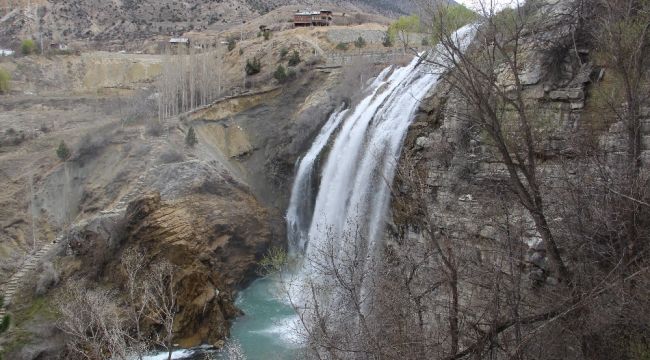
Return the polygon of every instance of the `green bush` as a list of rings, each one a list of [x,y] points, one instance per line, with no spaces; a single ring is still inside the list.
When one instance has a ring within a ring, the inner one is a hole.
[[[423,46],[429,46],[430,44],[429,40],[426,37],[422,39],[421,44]]]
[[[190,127],[186,136],[185,141],[185,142],[187,146],[192,148],[198,143],[198,139],[197,138],[194,130],[193,127]]]
[[[289,50],[288,49],[283,47],[280,51],[280,60],[284,60],[288,54],[289,52]]]
[[[24,55],[29,55],[35,53],[37,49],[36,43],[32,40],[31,39],[27,39],[22,41],[21,46],[21,53]]]
[[[258,74],[261,70],[261,64],[260,60],[256,57],[255,56],[252,60],[247,58],[247,62],[245,67],[245,71],[248,76]]]
[[[263,33],[264,40],[269,40],[271,36],[271,31],[269,30],[265,30]]]
[[[258,273],[263,276],[265,276],[281,272],[289,265],[289,258],[287,252],[283,249],[278,247],[274,247],[269,249],[259,263]]]
[[[385,47],[393,47],[393,39],[389,33],[386,33],[383,40],[382,45]]]
[[[0,68],[0,94],[4,94],[9,92],[10,88],[10,84],[11,78],[10,74],[5,70]]]
[[[391,40],[398,39],[403,42],[405,48],[410,45],[410,36],[411,34],[420,32],[420,19],[416,14],[411,16],[403,16],[391,24],[388,29],[388,33],[391,38]]]
[[[0,321],[0,335],[8,330],[10,326],[11,322],[11,318],[9,314],[7,314],[3,316],[3,317]],[[1,295],[0,298],[0,306],[1,308],[4,304],[4,299]],[[2,355],[0,352],[0,360],[2,360]]]
[[[227,47],[228,51],[232,51],[236,46],[236,39],[233,37],[229,37],[227,41]]]
[[[295,49],[289,58],[288,65],[291,66],[295,66],[299,64],[302,60],[301,60],[299,52],[296,50]]]
[[[64,141],[61,141],[56,151],[57,157],[62,161],[66,161],[70,158],[71,154],[70,150],[67,146]]]
[[[273,74],[274,77],[278,82],[283,83],[287,80],[287,73],[285,67],[279,64],[276,70]]]
[[[10,317],[8,314],[4,316],[0,322],[0,334],[1,334],[7,331],[10,325]],[[0,296],[0,307],[1,309],[4,305],[4,296]]]
[[[364,38],[360,36],[359,36],[357,40],[354,43],[355,47],[358,48],[362,48],[366,46],[366,42]]]
[[[348,50],[349,46],[347,43],[341,42],[337,44],[336,49],[339,50],[345,51]]]
[[[460,4],[450,4],[445,6],[441,6],[436,9],[437,14],[435,16],[433,23],[434,25],[431,32],[434,45],[441,41],[441,37],[448,35],[465,25],[473,22],[478,19],[478,14]]]

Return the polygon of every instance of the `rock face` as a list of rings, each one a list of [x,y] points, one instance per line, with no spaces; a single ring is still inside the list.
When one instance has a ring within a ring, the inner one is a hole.
[[[505,237],[503,227],[496,225],[494,219],[498,219],[496,204],[508,209],[511,217],[522,224],[521,242],[527,244],[527,269],[533,284],[548,281],[553,284],[556,279],[545,279],[549,269],[546,252],[530,216],[517,200],[503,191],[510,185],[509,174],[496,147],[467,113],[472,113],[463,97],[443,82],[423,103],[405,141],[401,162],[401,166],[413,167],[424,179],[429,198],[427,205],[436,218],[436,227],[465,248],[475,250],[478,261],[490,257],[488,248]],[[537,42],[526,39],[521,59],[525,59],[519,76],[523,87],[523,98],[534,112],[531,117],[535,131],[535,154],[539,176],[542,180],[545,191],[561,186],[576,173],[574,169],[584,166],[584,159],[577,160],[578,147],[596,147],[615,163],[616,156],[625,156],[626,141],[624,125],[620,123],[606,123],[589,100],[589,91],[593,81],[602,79],[602,70],[589,58],[589,50],[578,46],[557,54],[547,48],[551,46],[545,41]],[[402,189],[400,200],[393,203],[393,223],[408,228],[412,220],[420,215],[407,212],[397,204],[410,198],[408,189]],[[547,29],[544,36],[555,44],[565,43],[571,39],[565,28]],[[505,71],[499,77],[502,86],[507,89],[513,77]],[[643,145],[642,158],[647,161],[650,148],[648,142]],[[556,210],[562,206],[561,201],[551,201],[547,207]],[[562,226],[562,217],[552,219],[551,227]],[[508,126],[508,111],[504,111],[504,129]],[[643,136],[649,136],[645,127]]]
[[[265,253],[268,247],[282,240],[282,233],[275,225],[281,221],[262,208],[245,186],[210,165],[198,160],[162,166],[149,173],[147,182],[153,192],[134,200],[128,207],[125,214],[112,214],[97,217],[78,226],[68,241],[69,256],[63,258],[63,263],[82,262],[64,277],[83,276],[120,288],[125,282],[120,257],[126,249],[136,249],[145,254],[148,264],[165,259],[178,269],[175,282],[178,289],[178,311],[175,321],[175,341],[182,346],[196,346],[204,343],[213,344],[229,335],[228,322],[241,313],[234,306],[233,291],[254,277],[258,261]]]
[[[288,204],[294,165],[299,156],[307,150],[320,128],[335,108],[345,100],[336,95],[336,87],[341,75],[338,71],[328,74],[313,72],[283,87],[229,98],[193,113],[187,119],[197,131],[200,142],[225,157],[222,162],[228,163],[235,172],[248,183],[257,197],[267,205],[283,211]]]

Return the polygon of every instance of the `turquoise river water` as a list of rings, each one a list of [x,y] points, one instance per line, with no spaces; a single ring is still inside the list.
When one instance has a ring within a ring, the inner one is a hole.
[[[248,360],[280,360],[293,359],[297,357],[302,347],[296,332],[298,318],[294,310],[286,301],[286,295],[281,291],[277,281],[272,276],[256,280],[248,287],[240,292],[236,300],[236,306],[246,314],[238,318],[233,324],[231,331],[231,340],[239,343],[245,355]]]

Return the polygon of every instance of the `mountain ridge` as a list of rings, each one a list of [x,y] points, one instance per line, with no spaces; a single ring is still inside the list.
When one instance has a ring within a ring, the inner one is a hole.
[[[311,0],[221,0],[217,1],[201,0],[189,0],[182,2],[174,0],[114,0],[110,1],[90,0],[41,0],[14,2],[0,11],[0,45],[16,45],[25,38],[44,39],[44,41],[59,42],[78,40],[86,40],[103,42],[119,40],[123,42],[146,39],[161,35],[180,34],[189,31],[224,30],[252,19],[284,6],[311,8],[333,7],[345,11],[363,13],[375,13],[394,16],[405,14],[413,10],[413,5],[407,1],[390,2],[383,0],[369,0],[337,1],[325,3]]]

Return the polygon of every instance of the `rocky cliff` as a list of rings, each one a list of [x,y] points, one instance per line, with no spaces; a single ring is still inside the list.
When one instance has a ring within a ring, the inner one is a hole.
[[[602,61],[603,51],[594,38],[593,17],[579,21],[571,2],[540,2],[533,2],[550,22],[536,32],[523,30],[518,57],[519,85],[503,63],[496,62],[494,89],[501,89],[505,104],[521,95],[524,112],[530,120],[531,136],[529,158],[522,156],[523,130],[512,105],[496,106],[499,122],[490,130],[489,124],[480,120],[483,115],[455,76],[453,68],[422,105],[407,135],[396,181],[389,232],[392,266],[414,267],[408,282],[418,283],[418,271],[428,274],[421,281],[428,284],[438,279],[445,289],[437,289],[417,300],[430,296],[439,309],[433,310],[432,323],[440,334],[459,334],[455,347],[479,355],[486,344],[483,334],[501,334],[503,344],[508,344],[508,320],[513,311],[521,315],[544,314],[563,319],[562,323],[546,322],[546,329],[531,336],[533,340],[516,351],[538,351],[548,358],[617,358],[629,353],[628,346],[638,338],[637,319],[641,318],[644,295],[625,290],[617,284],[602,290],[602,298],[595,297],[576,314],[555,316],[555,309],[576,299],[575,291],[595,291],[606,274],[624,270],[609,266],[627,255],[605,249],[618,248],[618,241],[643,242],[647,240],[647,223],[639,222],[631,239],[624,229],[626,211],[645,211],[630,203],[645,195],[620,195],[645,193],[649,168],[650,115],[646,103],[639,112],[640,166],[634,181],[628,180],[631,144],[629,119],[621,109],[627,106],[620,97],[611,100],[621,76],[612,64]],[[518,183],[537,183],[540,196],[536,199],[549,222],[539,227],[539,209],[524,201],[518,192]],[[548,236],[557,239],[559,256],[567,265],[571,279],[562,278],[552,257]],[[491,45],[481,37],[469,49],[470,57]],[[623,304],[614,300],[616,292],[629,294],[634,300]],[[537,331],[522,325],[517,331],[530,334]],[[509,149],[511,168],[507,166],[503,149]],[[497,127],[502,143],[497,142],[492,131]],[[534,171],[526,173],[526,165],[534,163]],[[612,310],[605,317],[600,306]],[[481,320],[486,313],[495,320]],[[424,270],[421,264],[429,264],[433,268]],[[621,337],[623,327],[630,338]],[[556,20],[564,14],[571,20]],[[625,327],[618,320],[627,318]],[[610,255],[618,260],[605,260]]]

